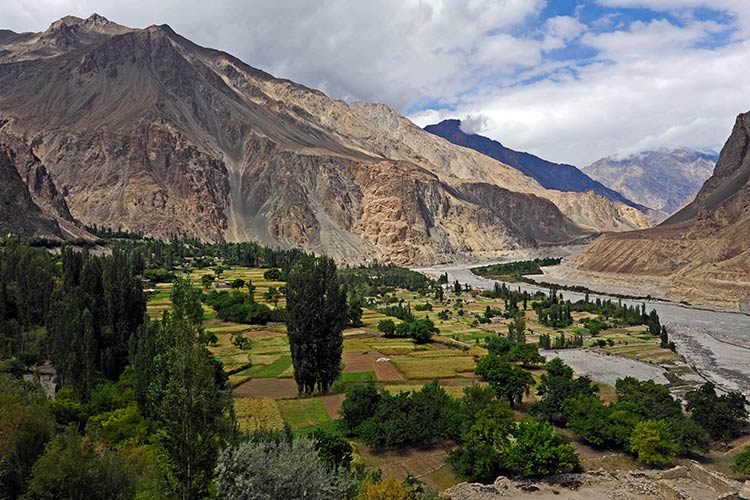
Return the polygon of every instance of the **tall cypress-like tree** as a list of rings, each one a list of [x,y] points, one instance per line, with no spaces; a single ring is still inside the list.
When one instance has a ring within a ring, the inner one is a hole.
[[[161,373],[153,373],[155,380],[163,386],[154,392],[157,400],[153,402],[157,418],[164,432],[159,442],[169,459],[166,465],[169,477],[179,498],[186,500],[198,500],[207,496],[218,454],[221,448],[233,435],[234,427],[231,392],[228,380],[220,363],[216,362],[210,353],[200,342],[202,332],[201,317],[197,314],[201,309],[199,299],[189,279],[178,278],[173,284],[172,311],[164,317],[161,330],[156,340],[157,348],[156,363],[149,368]],[[138,330],[142,336],[145,332],[153,332],[152,328]]]
[[[300,393],[306,395],[312,394],[316,388],[322,393],[327,393],[339,374],[343,345],[343,329],[347,322],[347,303],[346,294],[337,275],[336,265],[332,259],[325,257],[314,258],[301,259],[289,272],[287,283],[287,326],[296,382]]]

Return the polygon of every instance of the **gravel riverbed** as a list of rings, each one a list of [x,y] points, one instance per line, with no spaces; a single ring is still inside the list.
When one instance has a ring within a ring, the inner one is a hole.
[[[650,300],[622,300],[628,304],[646,304],[647,310],[655,309],[670,333],[670,338],[676,343],[678,352],[686,358],[687,362],[707,378],[727,390],[740,391],[750,398],[750,321],[750,315],[729,311],[709,310],[666,301]],[[444,273],[448,273],[449,281],[457,280],[479,289],[492,289],[495,282],[475,275],[470,270],[471,268],[492,263],[509,262],[514,259],[507,259],[490,262],[453,264],[414,269],[435,279]],[[544,288],[523,283],[506,283],[511,287],[526,290],[532,293],[540,290],[546,292]],[[604,378],[606,369],[620,371],[619,367],[611,364],[604,370],[588,365],[580,367],[585,371],[587,366]],[[563,290],[564,297],[573,301],[583,298],[583,294]],[[592,301],[598,297],[607,298],[601,295],[591,294]],[[607,291],[611,293],[617,292],[613,285]],[[540,275],[539,280],[544,282],[544,277]],[[626,289],[623,293],[632,292]]]

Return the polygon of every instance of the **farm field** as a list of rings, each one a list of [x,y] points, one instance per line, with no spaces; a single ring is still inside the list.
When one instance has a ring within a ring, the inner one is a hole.
[[[373,384],[393,394],[418,390],[426,383],[436,379],[451,397],[461,398],[465,387],[481,382],[474,373],[475,360],[488,352],[483,346],[485,338],[507,333],[509,321],[499,316],[484,324],[478,321],[488,307],[503,311],[502,301],[467,293],[459,297],[449,295],[443,305],[416,293],[400,290],[386,297],[371,298],[362,315],[362,326],[345,329],[341,374],[330,395],[306,398],[298,398],[285,324],[250,325],[225,322],[216,317],[214,310],[204,304],[204,328],[216,338],[208,348],[223,364],[232,386],[238,424],[243,432],[282,431],[286,425],[295,433],[308,433],[315,429],[335,426],[346,388],[354,384]],[[385,474],[402,479],[411,474],[435,489],[442,490],[457,482],[455,475],[446,461],[446,453],[454,444],[443,443],[427,450],[374,453],[365,446],[354,442],[357,455],[369,467],[381,469]],[[647,333],[644,326],[603,330],[596,338],[585,335],[585,345],[598,352],[653,364],[679,363],[679,356],[659,347],[658,340]],[[428,317],[439,330],[430,343],[418,345],[408,338],[386,338],[376,329],[379,322],[387,318],[398,324],[400,320],[384,315],[381,308],[394,303],[408,304],[416,318]],[[255,285],[255,301],[274,307],[263,298],[270,286],[281,288],[285,283],[264,279],[264,269],[226,268],[209,288],[227,289],[235,279],[242,279]],[[572,336],[588,333],[579,323],[591,314],[574,313],[574,325],[561,330],[541,326],[530,306],[526,316],[528,342],[536,342],[541,334]],[[150,315],[157,316],[170,307],[171,283],[154,284],[147,308]],[[197,270],[190,273],[195,287],[202,288],[202,275],[213,274],[213,270]],[[600,383],[605,399],[615,399],[614,388]],[[523,408],[535,400],[534,390],[525,398]],[[544,370],[535,368],[533,375],[537,381]],[[282,308],[286,303],[282,296],[275,305]]]

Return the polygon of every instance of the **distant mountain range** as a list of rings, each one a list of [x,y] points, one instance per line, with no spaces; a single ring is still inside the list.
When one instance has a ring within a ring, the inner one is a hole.
[[[694,200],[658,226],[647,230],[609,236],[599,239],[573,260],[578,269],[585,272],[607,273],[609,279],[638,280],[642,277],[655,280],[667,287],[669,298],[707,304],[737,307],[738,301],[750,299],[750,112],[738,116],[730,137],[722,149],[712,175],[703,184]]]
[[[718,153],[711,151],[698,151],[686,149],[645,151],[625,158],[610,157],[599,160],[583,169],[590,177],[616,190],[639,204],[644,205],[667,216],[675,212],[693,200],[703,184],[712,174],[718,158]]]
[[[332,100],[323,93],[264,73],[225,53],[198,46],[164,25],[138,29],[121,26],[95,14],[88,18],[64,17],[39,34],[0,31],[0,143],[7,149],[6,173],[10,187],[0,194],[9,206],[30,207],[24,189],[45,218],[61,225],[82,224],[127,229],[155,237],[186,236],[209,241],[253,241],[326,253],[343,262],[391,261],[402,264],[426,264],[461,259],[492,258],[502,251],[576,242],[597,232],[647,228],[649,218],[608,191],[596,188],[609,195],[551,190],[519,169],[426,132],[385,105]],[[24,233],[56,233],[55,225],[25,223],[20,208],[7,213],[7,228]],[[22,181],[21,185],[7,166],[13,165]]]
[[[423,127],[426,131],[444,138],[457,145],[467,147],[520,170],[525,174],[535,179],[545,188],[567,192],[581,192],[592,191],[611,200],[629,205],[644,212],[648,211],[647,206],[635,202],[614,189],[608,187],[590,177],[573,165],[554,163],[529,153],[516,151],[506,147],[498,141],[476,134],[468,134],[461,130],[461,121],[456,119],[448,119],[436,124]]]

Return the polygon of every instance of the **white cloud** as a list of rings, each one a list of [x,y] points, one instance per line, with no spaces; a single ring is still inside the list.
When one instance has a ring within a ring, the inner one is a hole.
[[[459,127],[461,131],[465,133],[470,135],[483,133],[487,127],[489,120],[486,116],[473,114],[468,116],[461,120],[461,123]]]
[[[660,147],[719,148],[728,137],[736,114],[750,110],[750,80],[737,74],[750,64],[750,43],[745,42],[714,50],[695,49],[685,52],[654,54],[650,58],[628,59],[615,63],[594,64],[582,69],[578,77],[560,81],[543,80],[536,83],[467,99],[457,109],[438,113],[439,118],[459,117],[480,113],[487,117],[483,133],[499,140],[509,147],[529,151],[555,161],[572,163],[583,166],[601,157],[620,151],[633,152]],[[435,114],[425,114],[414,118],[421,121],[424,116],[435,118]]]
[[[574,17],[566,16],[557,16],[548,19],[546,22],[546,28],[547,34],[544,39],[542,47],[545,50],[559,49],[565,47],[569,42],[578,38],[586,31],[586,26]]]
[[[277,1],[257,0],[163,0],[159,2],[150,0],[4,0],[2,26],[17,30],[42,30],[53,20],[69,13],[85,17],[95,11],[116,22],[137,27],[165,23],[197,43],[227,51],[251,65],[324,91],[337,98],[381,101],[403,110],[414,101],[453,95],[465,89],[469,76],[475,71],[509,72],[521,65],[532,65],[539,62],[538,45],[503,32],[538,14],[545,0],[372,0],[362,1],[330,0],[293,0]]]
[[[259,68],[321,90],[336,98],[384,102],[402,111],[430,106],[410,116],[421,126],[445,117],[470,118],[466,129],[494,137],[510,147],[532,151],[551,160],[582,165],[614,152],[666,146],[719,147],[729,134],[735,114],[750,109],[750,80],[745,75],[750,63],[750,0],[597,0],[598,4],[618,8],[646,8],[659,12],[652,21],[627,23],[626,17],[606,14],[584,26],[578,16],[587,9],[582,1],[571,15],[540,19],[546,0],[283,0],[130,0],[3,0],[0,28],[33,31],[45,29],[53,20],[68,14],[85,17],[95,11],[114,21],[136,27],[165,23],[197,43],[224,50]],[[572,54],[561,49],[583,45],[597,55],[584,61],[556,58],[556,54]],[[693,10],[700,6],[728,13],[729,22],[699,20]],[[708,43],[720,30],[733,30],[728,45],[707,50]]]

